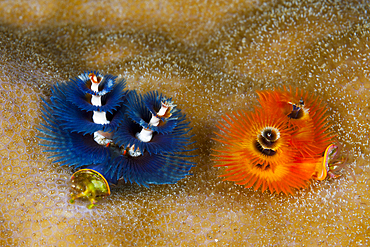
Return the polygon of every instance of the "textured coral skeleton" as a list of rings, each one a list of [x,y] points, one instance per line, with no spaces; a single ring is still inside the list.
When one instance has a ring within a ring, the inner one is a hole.
[[[38,246],[109,245],[113,246],[220,245],[250,246],[325,245],[350,246],[369,245],[368,235],[370,196],[368,192],[369,172],[369,74],[369,4],[365,1],[123,1],[65,1],[60,9],[60,1],[15,1],[1,1],[2,39],[1,115],[0,148],[2,157],[0,182],[2,188],[0,192],[2,217],[0,235],[0,246]],[[49,88],[56,83],[77,75],[88,68],[97,69],[125,77],[131,89],[140,87],[140,92],[158,90],[175,100],[190,119],[198,149],[197,167],[191,169],[195,175],[176,184],[145,187],[120,183],[112,189],[112,195],[93,211],[65,203],[69,188],[70,169],[63,169],[46,161],[35,135],[34,126],[39,124],[41,104],[39,97],[47,99],[50,94]],[[268,87],[281,87],[283,82],[312,92],[328,104],[330,121],[356,178],[356,184],[346,172],[340,179],[314,182],[307,188],[288,196],[257,192],[217,178],[218,169],[211,169],[207,150],[213,145],[214,119],[218,119],[221,112],[228,112],[232,109],[246,109],[251,102],[255,103],[257,90]]]
[[[87,207],[92,208],[98,199],[110,194],[110,184],[116,184],[120,179],[148,187],[149,184],[172,184],[188,175],[193,163],[188,161],[190,140],[188,133],[190,129],[185,115],[176,106],[171,99],[164,96],[156,91],[149,92],[143,96],[134,91],[125,90],[125,81],[110,75],[105,75],[91,71],[83,74],[65,83],[58,83],[53,87],[50,102],[44,101],[43,118],[45,122],[39,130],[43,135],[39,137],[45,141],[41,145],[45,146],[47,152],[52,152],[51,158],[57,158],[52,162],[58,162],[62,165],[71,166],[78,170],[72,177],[72,188],[75,192],[72,196],[71,202],[80,197],[87,197],[92,203]]]

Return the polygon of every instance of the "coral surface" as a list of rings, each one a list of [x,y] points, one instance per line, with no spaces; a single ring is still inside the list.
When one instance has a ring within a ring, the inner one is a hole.
[[[237,1],[168,0],[136,1],[67,1],[60,6],[61,1],[36,1],[15,0],[0,1],[0,246],[233,246],[350,246],[369,245],[370,196],[368,190],[370,178],[369,152],[370,112],[369,104],[370,74],[369,55],[370,24],[368,14],[370,10],[368,1]],[[41,122],[41,97],[48,99],[52,86],[88,70],[97,70],[127,79],[128,90],[135,89],[142,93],[157,90],[173,99],[191,121],[197,157],[190,159],[197,164],[191,171],[194,175],[172,185],[154,185],[149,188],[122,182],[112,189],[112,195],[90,210],[82,203],[69,204],[69,179],[72,173],[69,168],[50,163],[38,143],[36,128]],[[292,195],[263,193],[227,182],[218,177],[222,172],[210,158],[211,148],[223,148],[212,139],[221,114],[242,108],[249,111],[258,103],[256,91],[280,87],[284,85],[299,88],[320,98],[328,107],[329,122],[348,156],[349,170],[336,180],[315,181],[308,187]]]

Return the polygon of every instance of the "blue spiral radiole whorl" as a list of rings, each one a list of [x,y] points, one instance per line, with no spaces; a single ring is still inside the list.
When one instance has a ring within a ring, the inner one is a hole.
[[[103,176],[107,184],[116,184],[120,179],[146,186],[150,184],[170,184],[175,183],[187,175],[194,164],[188,159],[194,155],[189,154],[191,142],[189,133],[190,129],[185,115],[176,107],[171,98],[167,98],[156,91],[149,92],[143,96],[134,91],[125,90],[125,80],[117,80],[117,77],[108,74],[104,75],[94,71],[88,71],[64,83],[58,83],[51,89],[51,96],[49,101],[43,100],[42,117],[44,121],[38,129],[42,134],[38,137],[43,140],[40,145],[44,146],[46,152],[50,152],[50,158],[54,158],[53,162],[58,162],[62,165],[71,166],[77,169],[91,169]]]

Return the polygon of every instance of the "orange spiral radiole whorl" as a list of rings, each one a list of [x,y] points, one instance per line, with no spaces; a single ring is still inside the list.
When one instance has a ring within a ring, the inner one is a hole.
[[[322,166],[320,166],[325,149],[331,142],[334,136],[329,130],[325,114],[326,110],[316,98],[297,90],[294,92],[285,88],[281,90],[258,92],[261,107],[256,107],[250,112],[241,111],[222,117],[225,123],[220,122],[218,127],[220,131],[214,139],[218,142],[223,143],[222,149],[214,150],[213,156],[217,163],[216,167],[226,167],[224,175],[225,179],[247,187],[252,187],[256,190],[260,187],[264,192],[267,188],[272,192],[289,194],[294,192],[291,190],[305,187]]]

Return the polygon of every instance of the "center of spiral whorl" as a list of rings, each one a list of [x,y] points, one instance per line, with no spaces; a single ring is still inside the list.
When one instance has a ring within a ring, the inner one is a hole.
[[[288,115],[289,118],[294,119],[299,119],[303,118],[305,114],[304,103],[303,99],[300,99],[299,103],[297,104],[290,102],[288,103],[292,105],[292,110]]]
[[[280,132],[275,128],[269,127],[262,129],[261,133],[258,138],[258,141],[263,148],[272,148],[275,146],[275,142],[277,142],[280,137]]]
[[[263,131],[262,136],[266,139],[270,141],[276,141],[277,135],[277,134],[274,130],[270,129],[265,129],[267,130]]]
[[[277,143],[280,137],[280,133],[278,129],[271,127],[267,127],[261,130],[261,132],[254,144],[256,149],[263,154],[268,156],[272,156],[276,154],[276,149]]]
[[[89,76],[90,79],[92,83],[100,84],[99,83],[101,82],[102,78],[101,77],[97,77],[94,73],[90,73]]]
[[[99,76],[97,76],[93,73],[90,73],[89,76],[90,81],[91,85],[89,85],[90,89],[96,93],[97,93],[101,90],[99,90],[100,83],[101,83],[103,78]]]

